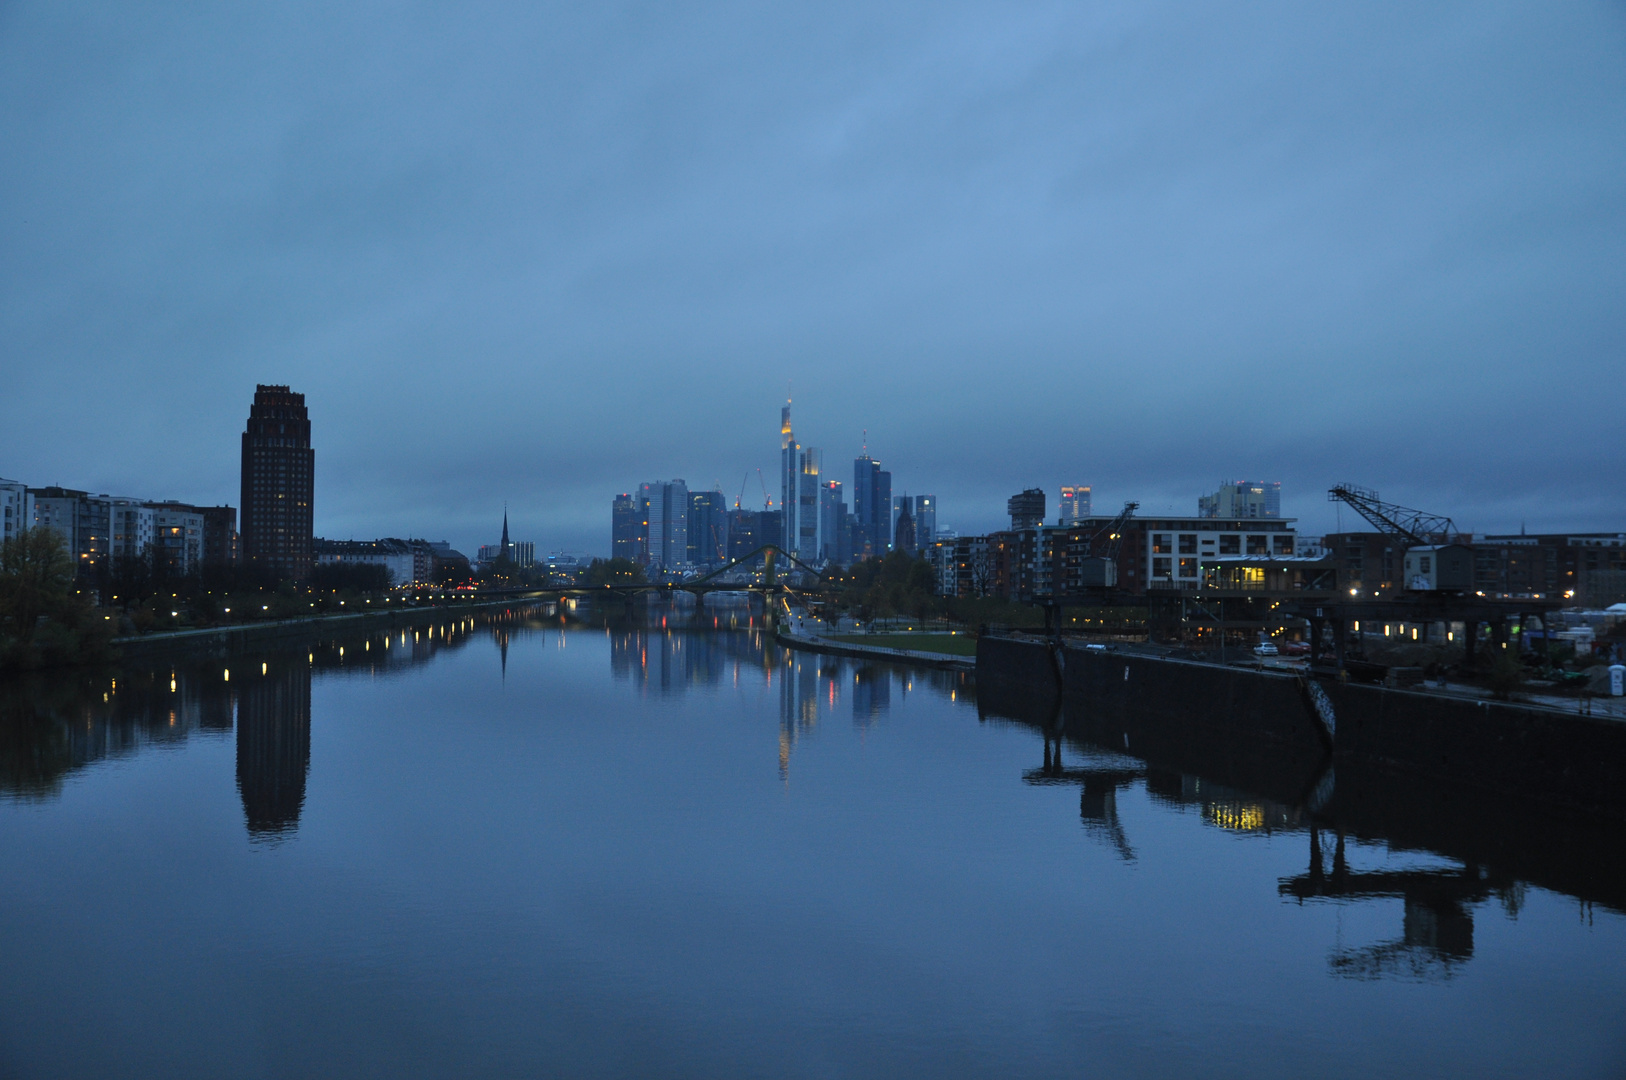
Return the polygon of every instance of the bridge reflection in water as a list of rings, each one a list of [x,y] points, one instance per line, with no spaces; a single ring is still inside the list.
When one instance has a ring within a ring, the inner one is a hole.
[[[965,673],[915,669],[790,651],[776,643],[759,607],[712,597],[698,610],[691,601],[646,603],[633,613],[534,604],[242,657],[98,676],[13,680],[0,687],[0,796],[28,800],[55,799],[68,775],[95,763],[193,739],[236,739],[236,778],[248,837],[258,844],[296,836],[303,810],[311,755],[313,678],[385,678],[477,644],[490,648],[493,668],[503,668],[515,646],[560,648],[603,634],[613,679],[641,694],[678,699],[693,692],[757,692],[778,721],[778,776],[788,782],[797,745],[838,720],[863,737],[917,692],[975,707],[984,722],[1021,727],[1035,735],[1036,766],[1011,779],[1034,787],[1077,786],[1083,834],[1128,864],[1148,857],[1124,808],[1140,802],[1197,815],[1209,827],[1247,835],[1300,834],[1306,845],[1303,869],[1276,882],[1281,901],[1298,904],[1398,904],[1396,933],[1370,944],[1331,947],[1328,971],[1350,978],[1448,979],[1473,957],[1475,911],[1492,902],[1516,917],[1529,885],[1626,912],[1626,828],[1603,821],[1368,768],[1273,758],[1269,748],[1234,748],[1226,753],[1130,714],[1100,717],[1062,711],[1054,700],[993,700]]]

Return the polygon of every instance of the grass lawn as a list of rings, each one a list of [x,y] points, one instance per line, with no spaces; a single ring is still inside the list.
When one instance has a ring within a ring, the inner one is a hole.
[[[976,653],[976,639],[968,634],[928,633],[877,633],[866,635],[849,635],[833,636],[830,640],[849,643],[928,652],[934,652],[959,656],[974,657]]]

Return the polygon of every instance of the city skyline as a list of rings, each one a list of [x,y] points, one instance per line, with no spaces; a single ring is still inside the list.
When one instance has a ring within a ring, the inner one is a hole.
[[[496,507],[509,500],[518,532],[547,547],[602,551],[604,494],[664,474],[706,485],[776,463],[757,418],[794,383],[799,431],[818,432],[827,474],[866,427],[886,467],[944,501],[946,526],[973,533],[997,527],[1011,491],[1087,481],[1096,504],[1184,512],[1226,476],[1270,476],[1310,533],[1339,527],[1319,492],[1348,479],[1484,532],[1616,528],[1625,456],[1610,393],[1622,364],[1626,63],[1618,9],[1217,10],[920,8],[908,19],[852,7],[810,29],[787,12],[674,11],[646,41],[610,12],[515,9],[485,21],[424,12],[392,19],[388,40],[343,11],[188,17],[11,7],[0,75],[10,154],[0,166],[0,335],[8,350],[0,474],[29,483],[232,503],[243,387],[287,383],[307,394],[323,452],[314,532],[322,536],[443,535],[464,551],[492,541]]]

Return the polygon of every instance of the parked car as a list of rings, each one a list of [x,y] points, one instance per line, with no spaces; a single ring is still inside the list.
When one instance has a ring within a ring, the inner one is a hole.
[[[1280,651],[1283,655],[1292,656],[1306,656],[1310,654],[1311,648],[1309,642],[1297,641],[1283,643],[1280,647]]]
[[[1274,643],[1268,642],[1262,642],[1255,646],[1253,652],[1259,656],[1276,656],[1279,652],[1278,648]]]

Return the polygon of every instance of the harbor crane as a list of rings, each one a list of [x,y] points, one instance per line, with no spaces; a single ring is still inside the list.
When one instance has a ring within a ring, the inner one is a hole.
[[[1339,484],[1328,490],[1328,502],[1346,502],[1379,531],[1408,546],[1416,546],[1461,542],[1461,533],[1450,518],[1380,501],[1377,491],[1350,484]]]

